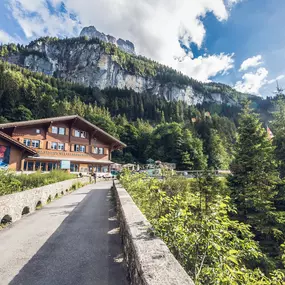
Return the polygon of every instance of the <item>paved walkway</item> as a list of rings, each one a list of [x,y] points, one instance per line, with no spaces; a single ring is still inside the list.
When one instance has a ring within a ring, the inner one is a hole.
[[[110,198],[109,190],[112,182],[101,182],[96,185],[89,185],[55,201],[38,211],[23,218],[0,232],[0,284],[23,285],[119,285],[127,285],[126,274],[122,262],[122,251],[120,238],[117,230],[118,226]]]

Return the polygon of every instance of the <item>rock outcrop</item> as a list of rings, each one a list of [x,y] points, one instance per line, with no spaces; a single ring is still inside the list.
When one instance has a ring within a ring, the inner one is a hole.
[[[66,79],[86,86],[97,87],[102,90],[108,88],[130,89],[140,93],[148,93],[165,98],[170,101],[174,100],[176,101],[180,100],[189,105],[196,105],[205,102],[224,103],[232,105],[237,103],[230,94],[233,90],[228,86],[231,92],[219,92],[217,88],[212,90],[208,87],[200,90],[194,87],[191,83],[187,84],[176,83],[175,81],[160,80],[157,76],[143,76],[124,67],[113,53],[107,53],[103,46],[100,42],[76,39],[66,40],[50,40],[40,39],[28,45],[25,53],[17,55],[12,55],[4,60],[23,66],[33,71],[44,73],[48,75]],[[89,32],[100,39],[109,42],[120,44],[121,46],[125,43],[132,49],[132,44],[126,41],[117,40],[110,36],[106,36],[100,33],[95,29],[86,28],[85,33]],[[144,60],[136,57],[135,60]]]
[[[98,31],[94,26],[89,26],[91,27],[84,27],[80,34],[81,37],[93,38],[97,38],[101,40],[101,41],[108,42],[114,44],[122,50],[126,52],[131,54],[135,54],[135,47],[133,43],[127,40],[126,41],[120,38],[118,40],[114,37],[110,35],[105,35],[105,34]]]

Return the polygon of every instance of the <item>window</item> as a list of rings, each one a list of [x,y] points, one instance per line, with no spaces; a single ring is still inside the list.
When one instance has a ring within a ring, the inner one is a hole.
[[[52,133],[54,134],[65,135],[65,128],[61,127],[58,127],[52,126]]]
[[[73,172],[78,172],[79,168],[79,165],[77,164],[73,164],[73,162],[70,166],[70,171]]]
[[[26,170],[30,171],[33,171],[33,168],[34,162],[28,162],[28,169]]]
[[[108,167],[104,166],[104,168],[103,166],[101,171],[105,173],[109,172],[108,171]]]
[[[58,134],[63,135],[65,135],[65,128],[60,127],[58,133]]]
[[[64,150],[64,143],[58,143],[58,150]]]
[[[99,151],[98,147],[95,147],[94,149],[94,153],[97,154],[99,153]]]
[[[29,139],[24,139],[24,144],[27,146],[31,146],[31,140]]]
[[[40,165],[41,167],[41,163],[39,162],[35,162],[35,169],[36,171],[41,170]]]
[[[44,162],[41,162],[41,171],[46,171],[46,165],[48,165]]]
[[[52,133],[54,134],[58,134],[58,128],[53,126],[52,127]]]
[[[40,129],[36,129],[36,134],[40,134],[41,133]]]
[[[75,137],[86,138],[87,137],[87,133],[84,131],[74,130],[74,135]]]
[[[52,142],[51,145],[51,149],[56,150],[57,148],[57,143],[56,142]]]
[[[99,154],[104,154],[104,148],[99,148]]]
[[[86,152],[86,146],[82,145],[75,144],[74,147],[74,151],[77,152]]]
[[[32,147],[37,148],[39,148],[40,144],[40,141],[38,140],[32,140]]]
[[[52,171],[53,167],[53,163],[51,162],[49,162],[48,165],[48,171]]]

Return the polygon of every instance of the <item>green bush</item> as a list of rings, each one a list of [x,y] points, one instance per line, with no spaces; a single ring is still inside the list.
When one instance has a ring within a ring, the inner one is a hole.
[[[251,285],[255,284],[272,285],[279,285],[284,284],[284,274],[282,270],[274,270],[270,272],[264,272],[255,264],[259,264],[266,259],[248,224],[230,219],[234,211],[224,179],[218,179],[210,175],[195,179],[187,179],[183,177],[170,177],[163,180],[148,178],[143,174],[130,175],[127,171],[121,175],[120,180],[122,184],[127,190],[143,213],[153,226],[155,234],[165,242],[171,251],[197,285],[220,285],[224,284],[231,285]]]
[[[37,172],[29,175],[25,174],[17,175],[16,173],[9,171],[0,171],[0,196],[22,191],[29,189],[35,188],[70,179],[76,178],[75,174],[71,174],[60,170],[56,170],[49,173],[45,173]]]

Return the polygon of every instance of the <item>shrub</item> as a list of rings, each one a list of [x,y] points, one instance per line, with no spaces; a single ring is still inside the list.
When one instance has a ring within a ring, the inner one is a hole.
[[[163,180],[148,178],[143,174],[130,175],[127,171],[121,175],[121,183],[128,191],[140,209],[153,226],[155,234],[164,240],[171,251],[192,278],[197,285],[243,284],[250,285],[256,284],[273,285],[279,285],[284,284],[284,273],[280,270],[275,270],[266,275],[256,264],[266,258],[260,248],[258,242],[254,240],[254,235],[251,231],[250,226],[230,218],[234,210],[223,179],[218,179],[209,175],[197,179],[175,178],[167,178]]]
[[[9,171],[0,171],[0,195],[5,195],[30,189],[62,181],[70,179],[76,178],[76,176],[67,172],[59,170],[55,170],[49,173],[45,173],[37,172],[29,175],[25,174],[18,175],[13,172]]]

